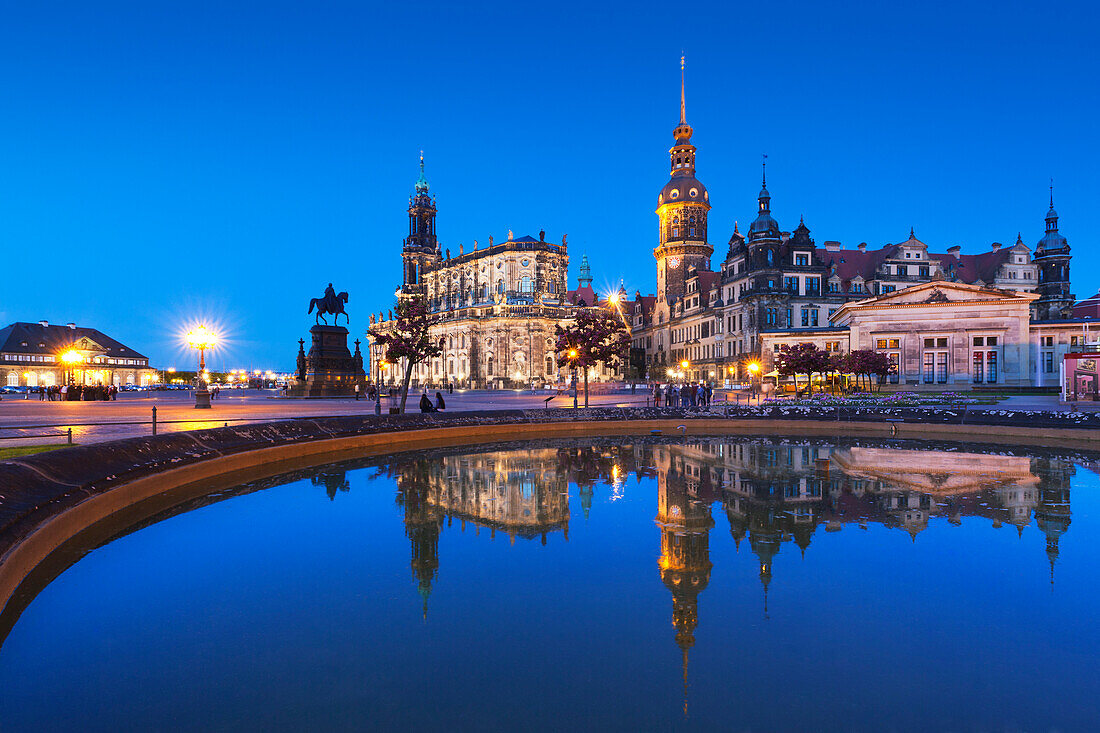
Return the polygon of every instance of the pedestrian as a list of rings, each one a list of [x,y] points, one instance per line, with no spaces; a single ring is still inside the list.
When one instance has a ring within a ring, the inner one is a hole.
[[[653,392],[655,407],[661,407],[662,399],[662,391],[661,386],[658,384],[654,386]]]
[[[446,406],[441,392],[437,391],[436,394],[436,404],[435,406],[437,411],[441,411],[445,409]]]
[[[355,400],[359,402],[360,396],[360,384],[356,383],[354,388]]]
[[[434,409],[426,390],[422,394],[419,404],[420,410],[423,413],[431,413]]]
[[[453,394],[454,388],[453,382],[452,382],[448,384],[448,394]]]
[[[46,387],[38,387],[37,391],[39,395],[39,401],[46,401]]]

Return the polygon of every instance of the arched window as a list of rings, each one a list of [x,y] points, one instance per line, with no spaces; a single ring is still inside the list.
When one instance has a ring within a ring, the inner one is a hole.
[[[547,356],[545,360],[546,364],[546,375],[549,376],[554,374],[553,358],[551,356]]]
[[[497,294],[504,294],[505,290],[504,287],[504,279],[498,279],[497,284],[497,291],[496,289]]]
[[[486,374],[489,376],[494,376],[494,361],[491,355],[487,358],[487,363]]]
[[[529,294],[534,292],[534,285],[532,280],[530,276],[525,276],[521,277],[520,286],[520,292],[523,293]]]
[[[766,257],[768,266],[773,264],[773,254],[772,250],[768,249],[766,252]]]
[[[7,376],[7,386],[19,386],[19,377],[18,373],[14,371],[10,371]]]

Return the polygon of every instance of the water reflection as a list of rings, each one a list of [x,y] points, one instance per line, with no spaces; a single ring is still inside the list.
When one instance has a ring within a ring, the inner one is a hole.
[[[386,470],[395,478],[411,550],[410,566],[427,616],[428,600],[439,565],[439,536],[457,518],[461,530],[506,532],[511,540],[542,538],[559,531],[568,539],[570,515],[569,484],[575,485],[583,518],[589,518],[598,485],[606,488],[609,502],[624,495],[630,479],[656,478],[656,524],[659,530],[658,576],[671,595],[671,623],[681,656],[684,693],[683,714],[687,714],[689,655],[700,619],[699,600],[711,578],[710,535],[716,524],[711,511],[717,505],[728,521],[731,538],[739,551],[745,538],[758,563],[763,619],[768,619],[768,591],[773,579],[773,562],[785,545],[793,545],[804,558],[817,532],[839,532],[845,525],[865,529],[874,524],[906,532],[914,542],[937,516],[956,526],[968,517],[987,519],[996,529],[1009,524],[1020,532],[1033,520],[1045,536],[1052,586],[1060,539],[1070,526],[1069,486],[1077,465],[1070,457],[1014,455],[979,451],[906,449],[893,445],[835,445],[821,442],[704,440],[694,443],[641,441],[625,445],[579,446],[427,457],[391,463]],[[323,474],[313,481],[331,487],[331,474]]]

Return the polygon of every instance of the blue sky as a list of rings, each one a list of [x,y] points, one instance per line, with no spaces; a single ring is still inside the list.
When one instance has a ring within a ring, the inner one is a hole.
[[[1097,291],[1096,222],[1100,56],[1093,46],[1099,11],[1087,3],[818,3],[416,4],[243,3],[11,5],[0,24],[0,253],[0,322],[46,320],[94,326],[151,355],[158,366],[184,367],[189,361],[177,333],[197,317],[217,323],[227,338],[213,365],[288,369],[313,319],[304,310],[329,281],[349,293],[352,334],[362,334],[370,312],[389,307],[400,276],[400,247],[420,148],[439,207],[438,233],[445,247],[545,229],[554,241],[567,231],[574,264],[587,252],[598,284],[653,291],[656,193],[668,178],[667,151],[678,115],[679,56],[687,54],[687,117],[696,130],[698,175],[711,192],[710,240],[720,258],[735,222],[751,221],[765,151],[774,213],[785,230],[804,215],[815,239],[876,246],[906,238],[910,227],[936,250],[957,244],[972,253],[1022,234],[1031,247],[1041,237],[1051,176],[1063,231],[1075,249],[1071,273],[1078,298]]]

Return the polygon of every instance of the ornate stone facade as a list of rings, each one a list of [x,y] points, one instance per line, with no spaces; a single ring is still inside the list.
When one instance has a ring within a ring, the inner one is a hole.
[[[658,196],[659,243],[655,250],[657,295],[636,297],[631,304],[634,349],[644,355],[644,369],[650,379],[663,380],[670,369],[684,372],[685,379],[717,382],[747,379],[747,363],[767,360],[780,343],[814,342],[832,351],[849,349],[848,326],[833,320],[844,304],[879,297],[931,282],[958,283],[1032,296],[1021,327],[1010,329],[1023,358],[1001,375],[1017,373],[1019,384],[1042,384],[1043,374],[1035,365],[1037,338],[1028,325],[1049,331],[1082,330],[1069,321],[1074,301],[1069,282],[1070,247],[1058,230],[1058,216],[1052,205],[1046,216],[1046,232],[1032,253],[1020,234],[1010,247],[995,242],[982,254],[962,254],[959,245],[937,252],[910,231],[908,239],[871,250],[865,242],[850,250],[833,240],[817,246],[804,220],[791,232],[782,230],[772,211],[772,198],[764,175],[755,217],[744,237],[735,222],[727,251],[717,271],[711,268],[711,248],[707,241],[708,192],[695,175],[695,147],[690,144],[691,127],[686,122],[682,76],[680,121],[674,132],[676,143],[671,150],[672,176]],[[953,328],[951,323],[925,324],[932,330]]]
[[[413,386],[441,386],[447,384],[472,388],[508,388],[533,387],[560,382],[565,376],[554,349],[556,325],[569,320],[577,307],[595,307],[598,300],[590,288],[591,276],[582,263],[581,284],[575,291],[567,290],[569,256],[565,234],[560,243],[547,241],[544,230],[537,236],[515,236],[510,229],[505,240],[497,243],[490,234],[486,246],[475,240],[469,252],[461,243],[456,254],[442,247],[436,236],[436,202],[430,195],[421,157],[421,172],[409,205],[409,233],[403,245],[403,282],[397,297],[424,297],[435,320],[431,336],[443,343],[443,354],[414,368]],[[384,351],[371,342],[371,377],[380,383],[397,384],[400,370],[384,364]],[[612,379],[618,374],[601,367],[590,370],[589,381]],[[383,328],[388,320],[380,313],[376,322]]]

